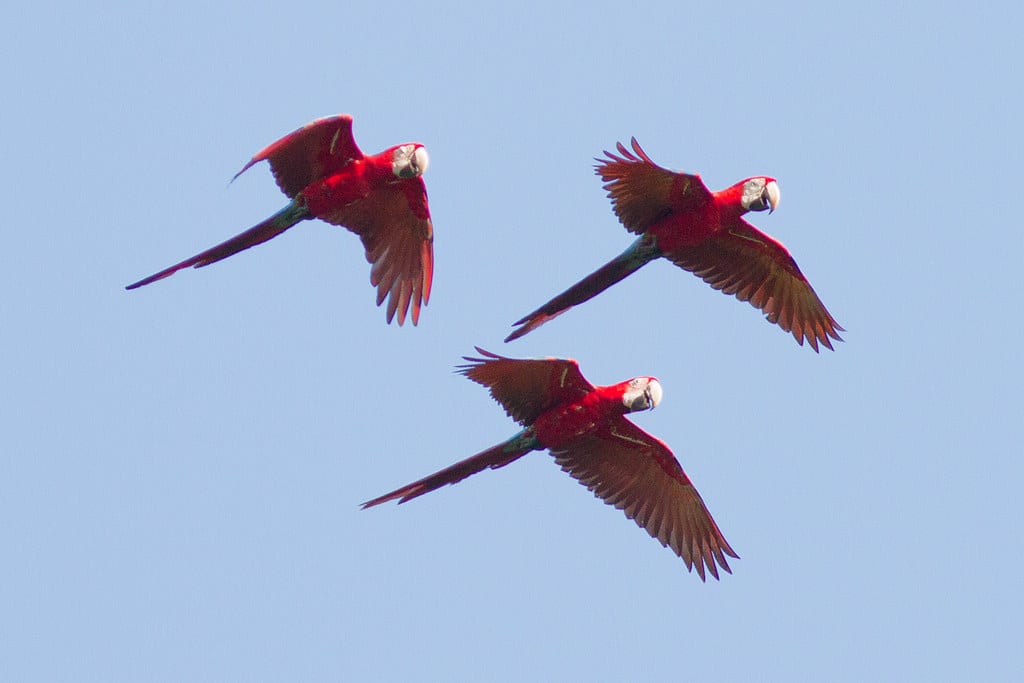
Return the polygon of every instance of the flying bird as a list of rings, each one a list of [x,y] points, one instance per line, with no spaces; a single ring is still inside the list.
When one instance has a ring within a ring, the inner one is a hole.
[[[805,339],[817,353],[819,343],[833,350],[830,338],[841,341],[841,327],[824,306],[784,245],[762,232],[741,217],[749,211],[773,211],[779,206],[780,192],[776,179],[765,176],[751,177],[721,191],[711,192],[698,175],[674,172],[656,165],[633,138],[631,151],[617,142],[618,155],[605,151],[605,158],[597,158],[596,173],[602,178],[616,214],[627,230],[639,236],[623,253],[513,325],[518,327],[504,341],[515,340],[574,306],[588,300],[656,258],[664,257],[701,278],[713,287],[761,310],[769,321],[790,332],[801,346]]]
[[[130,290],[161,280],[186,267],[203,267],[269,240],[303,220],[317,218],[349,229],[360,237],[371,269],[370,282],[377,290],[377,305],[388,299],[386,313],[388,324],[396,315],[401,326],[411,305],[412,324],[417,324],[421,307],[429,301],[433,269],[433,232],[423,175],[429,163],[426,147],[419,143],[400,144],[370,157],[362,154],[352,135],[352,117],[347,114],[318,119],[289,134],[260,151],[233,177],[232,181],[256,163],[267,159],[279,188],[291,199],[288,205],[263,222],[222,243],[126,287]]]
[[[738,557],[723,536],[687,475],[665,443],[640,429],[623,415],[656,407],[662,398],[662,389],[656,377],[639,377],[610,386],[594,386],[583,377],[576,361],[555,358],[527,360],[502,357],[476,347],[483,358],[464,357],[469,363],[458,370],[474,382],[489,388],[491,395],[523,429],[502,443],[429,476],[362,504],[363,509],[396,499],[402,503],[483,470],[501,468],[535,450],[549,450],[558,465],[604,501],[620,509],[661,544],[668,547],[704,580],[706,571],[718,579],[718,566],[731,573],[725,556]]]

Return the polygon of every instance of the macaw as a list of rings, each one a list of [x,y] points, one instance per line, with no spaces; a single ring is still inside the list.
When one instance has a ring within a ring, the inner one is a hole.
[[[654,259],[662,256],[703,279],[714,288],[751,304],[765,313],[769,321],[792,333],[801,346],[805,338],[817,353],[819,343],[833,350],[830,338],[841,341],[840,326],[823,305],[785,246],[741,218],[748,211],[776,210],[781,197],[776,179],[765,176],[747,178],[720,192],[711,192],[698,175],[674,172],[656,165],[633,137],[632,152],[617,142],[618,155],[605,151],[606,158],[597,158],[596,173],[601,177],[621,224],[639,237],[622,254],[514,324],[518,327],[504,341],[515,340],[570,308],[593,297]]]
[[[292,201],[267,220],[220,244],[126,287],[131,290],[164,278],[186,267],[203,267],[275,237],[301,221],[314,218],[345,227],[360,236],[371,270],[370,283],[377,288],[377,306],[388,298],[386,317],[389,324],[397,313],[399,326],[403,324],[410,305],[413,325],[418,323],[421,306],[429,301],[433,267],[433,232],[423,175],[429,163],[426,147],[419,143],[399,144],[373,156],[364,156],[353,139],[351,115],[344,114],[315,120],[261,150],[234,176],[233,180],[259,161],[268,160],[278,186]]]
[[[459,366],[459,371],[471,380],[489,388],[491,395],[523,429],[502,443],[429,476],[362,504],[363,509],[396,499],[400,504],[448,484],[453,484],[487,468],[501,468],[535,450],[549,450],[559,466],[605,502],[620,509],[661,544],[668,547],[704,580],[705,569],[718,579],[717,564],[731,574],[725,555],[738,558],[723,536],[701,498],[667,445],[624,418],[625,414],[658,406],[663,388],[655,377],[639,377],[610,386],[594,386],[584,378],[575,359],[511,359],[476,348],[483,358],[464,357],[470,364]]]

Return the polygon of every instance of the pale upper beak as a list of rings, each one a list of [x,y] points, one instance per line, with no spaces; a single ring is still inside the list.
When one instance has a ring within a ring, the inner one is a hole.
[[[781,200],[781,194],[777,182],[771,180],[766,186],[764,190],[764,197],[769,207],[769,213],[771,213],[777,208],[779,203]]]

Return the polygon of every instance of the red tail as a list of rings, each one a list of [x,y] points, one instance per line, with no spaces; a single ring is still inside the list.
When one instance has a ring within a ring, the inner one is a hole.
[[[206,266],[244,250],[272,239],[297,223],[309,217],[305,208],[293,202],[266,220],[216,246],[146,278],[127,286],[126,289],[131,290],[165,278],[184,268]]]
[[[488,468],[496,469],[509,464],[531,451],[539,448],[531,430],[525,430],[501,444],[500,444],[417,481],[362,504],[362,510],[397,498],[400,504],[448,484],[454,484],[476,473]]]
[[[653,245],[645,242],[645,236],[637,240],[624,252],[611,261],[528,315],[513,324],[520,327],[504,339],[506,343],[521,337],[572,307],[590,299],[635,271],[648,262],[660,256],[661,252]]]

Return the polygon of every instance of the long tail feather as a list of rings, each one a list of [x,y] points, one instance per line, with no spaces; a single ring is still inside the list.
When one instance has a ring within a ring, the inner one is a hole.
[[[191,267],[202,267],[216,262],[244,250],[267,241],[280,234],[299,222],[310,217],[306,209],[294,201],[280,211],[257,225],[213,247],[168,268],[127,286],[126,289],[132,290],[165,278],[184,268]]]
[[[518,328],[505,338],[506,343],[521,337],[572,307],[590,299],[626,277],[650,261],[660,256],[661,252],[642,236],[620,255],[580,281],[533,312],[514,323]]]
[[[539,447],[531,430],[524,430],[505,442],[459,462],[424,478],[362,504],[364,509],[397,499],[400,504],[446,485],[453,484],[485,469],[496,469],[507,465]]]

